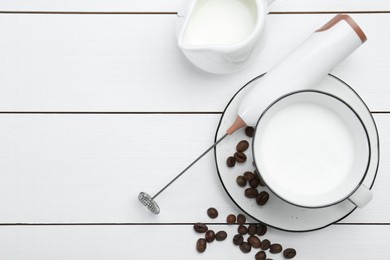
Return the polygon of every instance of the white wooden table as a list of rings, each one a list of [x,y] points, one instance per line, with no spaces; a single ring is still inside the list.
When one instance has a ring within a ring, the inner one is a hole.
[[[217,125],[224,108],[234,93],[253,77],[267,71],[304,39],[338,12],[350,13],[368,35],[368,41],[331,72],[356,90],[366,103],[374,116],[380,134],[381,158],[378,174],[373,189],[375,198],[365,209],[355,211],[345,219],[322,230],[305,233],[292,233],[270,228],[267,236],[270,240],[298,249],[297,259],[390,259],[388,248],[390,241],[390,39],[390,1],[386,0],[278,0],[272,5],[268,23],[269,39],[256,63],[242,72],[223,76],[212,75],[199,71],[188,62],[177,47],[174,29],[176,13],[185,0],[158,1],[114,0],[49,0],[1,0],[0,5],[0,260],[36,259],[254,259],[254,252],[244,256],[230,241],[237,227],[225,225],[225,215],[241,213],[225,192],[218,178],[213,153],[209,154],[158,198],[162,213],[156,216],[149,213],[138,203],[137,196],[140,191],[156,192],[213,142]],[[225,242],[214,242],[203,255],[196,252],[195,243],[199,236],[192,230],[192,224],[199,221],[207,222],[215,230],[225,229],[231,237]],[[209,206],[215,206],[221,215],[216,221],[209,220],[205,212]],[[282,255],[275,255],[273,259],[283,259]]]

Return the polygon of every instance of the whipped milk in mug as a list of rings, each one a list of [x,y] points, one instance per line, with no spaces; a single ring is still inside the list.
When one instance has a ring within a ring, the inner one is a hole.
[[[265,183],[276,195],[293,204],[305,207],[322,207],[329,206],[351,197],[359,187],[367,191],[367,200],[371,197],[368,190],[360,184],[364,178],[370,157],[370,148],[369,141],[365,127],[357,114],[345,102],[328,93],[312,90],[291,93],[278,100],[265,111],[258,121],[252,147],[256,166]]]
[[[253,31],[256,20],[256,4],[254,0],[198,0],[193,11],[187,28],[184,35],[184,40],[189,44],[196,45],[225,44],[225,45],[238,43],[249,37],[249,36]]]
[[[273,176],[284,189],[299,191],[304,195],[315,196],[319,194],[325,193],[342,184],[347,174],[351,172],[352,166],[354,162],[354,142],[350,130],[335,112],[326,107],[319,104],[302,102],[284,107],[275,113],[265,126],[259,141],[262,145],[258,151],[258,157],[262,164],[262,170],[272,173]]]

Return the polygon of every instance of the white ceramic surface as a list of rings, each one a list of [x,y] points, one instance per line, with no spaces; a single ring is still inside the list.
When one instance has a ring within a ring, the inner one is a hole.
[[[239,187],[236,183],[236,177],[248,170],[253,172],[254,166],[252,165],[253,157],[251,152],[247,152],[247,162],[243,164],[238,164],[233,168],[226,167],[226,158],[234,153],[236,144],[240,141],[244,139],[251,143],[253,139],[246,136],[243,129],[240,129],[220,143],[215,149],[215,155],[218,172],[221,181],[227,193],[236,205],[246,213],[257,220],[279,229],[291,231],[307,231],[322,228],[340,220],[351,213],[357,207],[347,199],[332,206],[320,208],[306,208],[295,206],[281,199],[266,188],[257,188],[260,190],[267,190],[270,194],[270,198],[266,205],[259,207],[254,199],[249,199],[244,196],[244,188]],[[333,76],[329,75],[318,85],[312,89],[322,91],[337,96],[345,101],[357,112],[365,126],[370,140],[371,155],[366,176],[362,183],[367,187],[371,188],[374,182],[379,162],[379,146],[378,135],[375,123],[369,111],[364,103],[354,90],[340,80]],[[239,91],[228,104],[222,117],[216,134],[216,138],[221,137],[235,119],[239,102],[245,93],[259,79],[256,78]]]
[[[256,166],[267,187],[284,200],[298,206],[309,207],[325,207],[339,202],[349,197],[360,185],[365,176],[370,156],[369,140],[364,126],[359,117],[346,103],[334,96],[318,91],[299,91],[284,96],[279,99],[264,112],[257,124],[252,150]]]

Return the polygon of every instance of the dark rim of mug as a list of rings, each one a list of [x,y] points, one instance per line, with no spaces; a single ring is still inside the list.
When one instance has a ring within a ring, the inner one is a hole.
[[[360,117],[354,109],[342,99],[332,94],[327,93],[322,91],[309,89],[311,90],[302,90],[298,91],[290,92],[280,97],[269,105],[263,112],[257,121],[255,129],[257,129],[257,127],[264,116],[274,105],[287,98],[293,96],[297,94],[306,93],[314,93],[328,96],[337,100],[343,104],[352,111],[360,123],[363,128],[366,138],[368,145],[368,156],[364,173],[359,182],[354,189],[345,196],[337,200],[323,205],[315,206],[310,206],[300,205],[291,201],[281,196],[273,189],[268,185],[266,179],[262,178],[267,187],[277,196],[281,199],[290,204],[304,208],[322,208],[331,206],[341,202],[348,198],[357,190],[364,180],[367,174],[367,173],[371,159],[371,144],[369,136],[366,128],[363,122]],[[252,144],[252,152],[255,163],[255,167],[261,176],[261,172],[256,164],[256,159],[255,152]],[[252,143],[254,143],[256,138],[256,130],[254,135]]]
[[[356,206],[346,214],[340,218],[336,219],[332,222],[325,225],[322,225],[317,228],[306,229],[302,230],[292,230],[278,227],[262,221],[257,217],[250,214],[243,208],[242,208],[232,196],[226,187],[223,180],[222,181],[221,173],[218,166],[217,159],[217,151],[215,146],[214,151],[214,157],[218,176],[223,187],[225,191],[230,198],[237,207],[243,212],[247,215],[251,217],[255,220],[266,225],[274,228],[280,230],[288,232],[299,233],[311,231],[315,231],[323,229],[337,222],[341,221],[347,217],[355,211],[357,207]],[[260,78],[266,74],[266,72],[255,77],[250,80],[239,89],[232,97],[227,104],[222,114],[216,130],[214,141],[218,140],[218,131],[222,123],[223,116],[230,105],[237,95],[246,87]],[[376,164],[375,170],[375,174],[369,189],[373,187],[376,179],[379,166],[380,156],[379,150],[380,148],[379,137],[379,133],[374,119],[371,113],[370,114],[371,120],[374,126],[376,134],[376,149],[378,153],[378,158]],[[349,88],[359,99],[365,107],[368,112],[370,111],[366,104],[357,92],[350,86],[345,82],[339,78],[331,74],[328,74],[329,77],[333,78],[341,83],[345,86]]]

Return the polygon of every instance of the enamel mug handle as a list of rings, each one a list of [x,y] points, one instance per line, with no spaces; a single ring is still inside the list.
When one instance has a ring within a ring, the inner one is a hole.
[[[372,199],[373,198],[373,194],[372,191],[362,184],[348,199],[350,201],[358,207],[361,208],[365,207]]]

